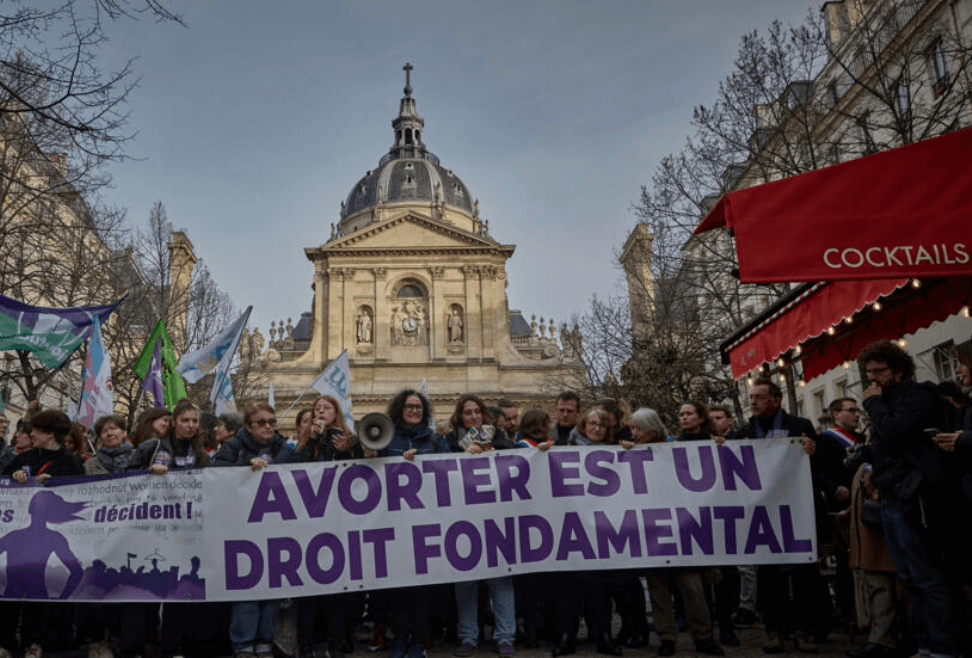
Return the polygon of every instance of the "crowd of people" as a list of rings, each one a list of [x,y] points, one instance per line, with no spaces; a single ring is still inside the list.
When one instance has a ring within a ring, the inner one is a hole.
[[[366,614],[374,624],[373,647],[387,649],[393,658],[423,658],[431,641],[452,642],[454,656],[468,658],[484,643],[484,624],[492,627],[492,641],[501,658],[513,657],[516,642],[535,649],[547,641],[553,657],[575,654],[582,619],[597,653],[620,657],[626,649],[646,650],[655,632],[658,656],[674,656],[680,626],[689,631],[697,653],[719,656],[740,643],[735,629],[763,622],[766,653],[783,653],[789,640],[798,652],[814,653],[838,624],[866,634],[866,641],[848,653],[853,658],[918,655],[955,657],[968,649],[965,582],[969,573],[957,550],[972,487],[972,405],[959,386],[940,387],[914,382],[914,362],[896,344],[885,341],[869,345],[857,359],[869,382],[861,401],[870,423],[870,435],[862,433],[859,400],[841,397],[830,405],[832,426],[818,432],[811,422],[782,410],[783,391],[770,380],[757,380],[750,389],[750,420],[736,426],[731,408],[690,400],[678,407],[678,432],[670,432],[657,412],[647,407],[632,410],[621,400],[599,399],[586,406],[574,391],[558,395],[552,416],[540,408],[521,410],[508,399],[489,407],[474,393],[460,396],[444,432],[433,429],[431,402],[416,390],[402,390],[386,409],[395,431],[390,443],[378,452],[365,448],[348,429],[338,400],[324,395],[297,414],[293,437],[280,435],[275,408],[266,403],[251,404],[244,414],[205,415],[186,399],[171,410],[151,409],[142,413],[128,434],[124,417],[109,415],[97,420],[91,436],[59,410],[34,410],[18,422],[0,456],[0,473],[19,483],[68,476],[145,472],[161,477],[174,470],[237,466],[257,471],[275,464],[389,457],[413,461],[427,454],[613,445],[629,451],[660,442],[761,440],[797,436],[810,460],[818,543],[822,560],[813,564],[540,573],[364,592],[345,592],[293,599],[298,658],[314,657],[316,644],[324,642],[331,658],[354,651],[353,634]],[[40,658],[44,646],[88,642],[104,655],[143,656],[148,644],[159,644],[165,658],[193,654],[264,658],[273,655],[279,600],[220,603],[165,603],[162,611],[150,604],[62,604],[14,599],[8,587],[0,606],[0,654]],[[960,387],[972,387],[972,347],[958,350]],[[0,416],[0,430],[7,431],[7,418]]]

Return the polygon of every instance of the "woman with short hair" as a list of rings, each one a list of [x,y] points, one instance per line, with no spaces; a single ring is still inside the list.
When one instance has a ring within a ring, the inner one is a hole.
[[[99,417],[96,422],[94,428],[95,434],[98,438],[98,445],[94,456],[83,464],[87,475],[106,475],[124,472],[134,449],[127,439],[124,432],[124,417],[118,414],[112,414]]]

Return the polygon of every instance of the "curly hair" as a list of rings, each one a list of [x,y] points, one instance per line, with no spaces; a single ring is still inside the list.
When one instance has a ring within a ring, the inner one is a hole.
[[[489,412],[483,400],[478,396],[474,394],[464,394],[458,400],[453,414],[450,419],[450,424],[453,430],[462,430],[462,414],[463,408],[467,402],[473,402],[477,404],[480,409],[482,416],[484,425],[488,424],[492,425],[495,421]]]
[[[884,363],[890,368],[892,373],[899,375],[903,381],[913,380],[915,376],[915,365],[912,357],[893,341],[887,340],[880,340],[867,345],[857,356],[857,362],[862,369],[870,362]]]
[[[419,392],[412,389],[405,389],[397,394],[389,404],[387,411],[387,415],[394,421],[402,420],[406,402],[408,398],[414,396],[420,400],[423,408],[420,425],[424,426],[429,424],[432,416],[431,404],[427,398]]]

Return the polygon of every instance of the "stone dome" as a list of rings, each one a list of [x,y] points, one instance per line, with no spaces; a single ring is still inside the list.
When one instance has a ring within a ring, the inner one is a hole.
[[[440,204],[472,217],[476,214],[475,203],[463,181],[451,171],[442,167],[438,158],[427,149],[422,140],[424,120],[417,115],[415,100],[411,97],[410,76],[411,66],[406,64],[406,78],[405,97],[401,99],[399,114],[392,122],[395,139],[394,146],[380,160],[377,168],[369,171],[354,185],[341,207],[341,224],[342,229],[346,221],[373,209],[380,204],[387,206],[397,204]]]

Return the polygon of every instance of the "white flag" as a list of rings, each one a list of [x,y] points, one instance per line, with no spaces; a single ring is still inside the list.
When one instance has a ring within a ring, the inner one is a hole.
[[[202,349],[184,354],[180,360],[176,370],[186,382],[192,384],[196,383],[215,369],[217,365],[227,362],[224,368],[227,373],[250,314],[253,306],[249,306],[239,319],[225,329],[208,345]]]
[[[218,416],[224,413],[237,413],[237,408],[231,379],[228,374],[225,378],[221,379],[217,375],[217,381],[220,385],[219,391],[215,391],[215,398],[211,400],[215,407],[215,414]]]
[[[271,383],[269,386],[268,403],[272,408],[276,409],[275,397],[273,384]]]
[[[345,350],[319,375],[311,385],[320,395],[330,395],[339,401],[348,427],[353,431],[354,423],[351,411],[352,406],[351,395],[351,380],[348,354]]]

